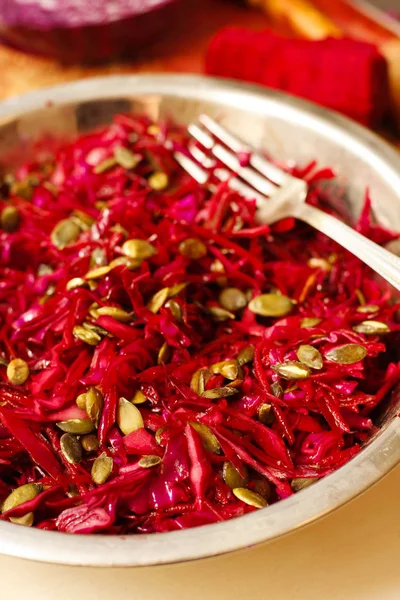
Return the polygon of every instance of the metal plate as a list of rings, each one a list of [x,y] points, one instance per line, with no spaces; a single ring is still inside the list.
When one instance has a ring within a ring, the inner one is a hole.
[[[346,184],[346,196],[354,214],[359,210],[367,187],[372,195],[375,211],[382,223],[400,229],[400,157],[393,149],[371,132],[336,114],[280,93],[214,79],[186,76],[151,76],[104,77],[65,85],[8,100],[0,105],[0,163],[7,164],[18,160],[23,148],[24,160],[30,144],[45,133],[64,136],[76,134],[109,122],[114,114],[123,110],[146,112],[155,118],[168,116],[185,125],[202,112],[221,118],[225,124],[257,146],[277,157],[302,163],[318,158],[320,164],[333,166],[337,170],[340,181]],[[313,486],[275,505],[233,520],[188,530],[157,534],[124,536],[74,535],[31,529],[0,521],[0,552],[8,555],[56,563],[91,566],[131,566],[164,564],[197,559],[236,550],[278,538],[326,514],[359,495],[392,469],[400,461],[400,442],[399,395],[393,395],[390,407],[383,419],[381,430],[370,444],[345,466]]]

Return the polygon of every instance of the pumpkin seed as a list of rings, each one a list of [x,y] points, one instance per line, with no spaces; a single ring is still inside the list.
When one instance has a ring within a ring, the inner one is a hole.
[[[206,385],[213,373],[206,367],[200,369],[194,373],[191,379],[190,385],[191,389],[197,393],[198,395],[202,395],[204,393]]]
[[[253,361],[255,351],[254,346],[247,346],[240,351],[237,358],[238,364],[241,366],[248,363]]]
[[[270,496],[271,492],[271,487],[268,481],[264,478],[259,478],[254,481],[254,491],[261,496],[268,500]]]
[[[283,396],[283,391],[282,387],[278,381],[271,383],[271,389],[272,393],[275,397],[280,398]]]
[[[317,481],[318,481],[318,478],[294,478],[291,483],[291,487],[294,492],[297,492],[308,487]]]
[[[157,362],[158,365],[164,364],[168,362],[171,356],[172,352],[172,350],[170,346],[165,342],[161,347],[158,353]]]
[[[88,434],[93,432],[95,428],[91,420],[87,419],[71,419],[66,421],[58,422],[56,424],[62,431],[73,434],[80,435]]]
[[[42,263],[38,266],[37,274],[39,277],[52,274],[54,272],[53,268],[49,265]]]
[[[101,174],[115,167],[117,163],[115,157],[109,157],[104,160],[97,165],[94,169],[94,173],[97,174]]]
[[[239,488],[243,488],[246,486],[248,479],[247,469],[245,465],[243,465],[243,470],[245,474],[245,477],[243,477],[231,462],[227,461],[223,463],[223,471],[222,469],[223,478],[226,484],[232,489]]]
[[[366,348],[364,346],[357,344],[348,344],[333,349],[326,353],[326,358],[329,360],[335,362],[339,364],[353,364],[358,362],[364,359],[367,354]]]
[[[127,256],[120,256],[110,262],[108,266],[112,269],[113,269],[119,266],[125,266],[130,270],[134,270],[140,267],[141,263],[142,262],[138,259],[132,259]]]
[[[80,441],[82,446],[84,450],[88,452],[92,452],[96,451],[99,447],[99,442],[96,436],[92,434],[88,434],[88,435],[83,436]]]
[[[155,247],[147,241],[139,239],[130,239],[125,241],[122,247],[122,251],[124,255],[132,259],[138,259],[142,261],[146,260],[152,257],[157,251]]]
[[[61,220],[54,228],[51,233],[50,237],[53,244],[60,249],[62,249],[76,241],[80,235],[82,231],[81,227],[73,220],[70,218],[66,218],[68,219]]]
[[[91,471],[91,476],[94,483],[101,485],[105,483],[111,474],[113,469],[113,460],[111,457],[107,456],[106,452],[104,452],[94,460]]]
[[[60,443],[61,451],[64,456],[69,463],[74,464],[79,463],[82,459],[82,448],[80,443],[77,437],[68,433],[64,433],[60,439]]]
[[[152,313],[157,314],[167,300],[169,295],[169,287],[163,288],[156,293],[151,299],[148,304],[147,307]]]
[[[132,400],[132,403],[136,405],[141,404],[142,404],[148,401],[148,399],[141,390],[137,390]]]
[[[131,322],[133,319],[132,314],[118,307],[110,306],[102,306],[97,309],[98,316],[109,316],[120,322],[127,323]]]
[[[110,333],[106,330],[100,326],[89,322],[84,322],[82,326],[87,330],[95,333],[99,335],[100,336],[107,336],[112,337]]]
[[[104,401],[102,391],[92,385],[86,393],[86,411],[90,419],[94,424],[97,428],[99,423],[101,416]]]
[[[74,484],[69,484],[68,487],[67,495],[70,499],[71,498],[79,496],[79,492],[77,486]]]
[[[43,489],[41,484],[29,483],[18,487],[19,488],[14,489],[4,501],[0,512],[4,513],[24,503],[34,499]],[[34,518],[34,512],[30,512],[20,517],[10,517],[10,522],[21,525],[30,526],[33,524]]]
[[[169,289],[169,298],[172,298],[177,295],[187,287],[189,285],[185,282],[181,283],[179,283],[172,285]]]
[[[80,340],[88,344],[88,345],[95,346],[101,341],[101,337],[96,333],[88,330],[84,327],[79,325],[73,328],[73,335]]]
[[[293,303],[291,299],[284,295],[276,293],[270,293],[268,294],[264,294],[257,296],[251,300],[248,306],[252,312],[258,315],[266,317],[281,317],[290,313],[293,308]]]
[[[221,448],[218,440],[214,434],[208,426],[204,424],[190,421],[190,426],[194,428],[199,435],[201,439],[204,448],[208,451],[215,454],[220,454]]]
[[[274,418],[274,414],[273,413],[271,404],[265,403],[264,403],[259,406],[257,413],[258,415],[258,420],[265,425],[269,425],[273,422]]]
[[[84,410],[86,413],[86,392],[77,396],[76,401],[77,406],[82,410]]]
[[[129,170],[134,168],[138,165],[141,160],[141,155],[135,154],[128,149],[122,146],[114,148],[114,156],[117,163],[122,167]]]
[[[329,261],[323,258],[313,257],[309,259],[307,263],[308,267],[317,269],[321,269],[328,272],[331,270],[332,266]]]
[[[356,309],[358,313],[374,313],[379,311],[380,309],[381,308],[377,305],[362,305],[364,306],[360,306]]]
[[[23,359],[19,358],[15,358],[8,363],[6,374],[7,372],[7,377],[10,383],[14,385],[23,385],[27,380],[30,374],[29,368],[27,363]]]
[[[288,361],[280,364],[272,365],[272,369],[279,375],[284,378],[291,380],[304,379],[310,376],[311,372],[310,368],[300,362],[294,361]]]
[[[180,304],[176,301],[172,299],[171,298],[166,305],[170,310],[172,315],[176,321],[181,322],[182,320],[183,315],[182,314],[182,310]]]
[[[221,307],[215,306],[211,306],[208,310],[214,321],[221,322],[223,322],[231,319],[235,319],[235,315],[232,313]]]
[[[162,462],[162,460],[159,456],[153,455],[146,455],[148,456],[143,456],[139,461],[139,465],[143,468],[151,468],[158,465]]]
[[[239,369],[239,363],[235,360],[227,360],[215,364],[211,366],[211,371],[215,374],[220,374],[227,379],[234,381],[238,377]]]
[[[91,216],[84,212],[79,210],[74,210],[70,218],[79,226],[82,231],[86,231],[90,229],[90,227],[94,224],[94,220]]]
[[[207,255],[207,246],[200,240],[196,238],[188,238],[180,243],[179,248],[179,252],[185,257],[191,260],[199,260]]]
[[[155,440],[158,445],[164,446],[165,444],[164,440],[163,439],[163,435],[166,430],[166,427],[161,427],[156,431],[155,436]]]
[[[246,504],[258,508],[263,508],[268,506],[266,499],[254,492],[243,487],[239,487],[232,490],[234,495],[240,500]]]
[[[35,176],[29,176],[21,181],[13,181],[11,185],[11,194],[24,198],[24,199],[28,200],[32,199],[34,186],[38,184],[38,182]]]
[[[235,312],[240,310],[244,308],[247,304],[247,300],[245,295],[240,289],[233,287],[229,287],[222,290],[219,296],[219,301],[222,307],[231,312]]]
[[[110,265],[105,265],[107,266],[101,266],[91,270],[85,274],[85,279],[92,280],[100,279],[107,275],[112,269],[111,269]]]
[[[156,191],[161,191],[167,188],[169,181],[168,175],[164,172],[155,172],[149,177],[148,182],[151,188]]]
[[[356,289],[355,291],[355,295],[356,295],[360,305],[366,305],[366,301],[365,297],[363,293],[360,289]]]
[[[210,390],[206,390],[201,394],[204,398],[213,399],[217,399],[231,396],[237,393],[239,391],[235,388],[226,386],[225,387],[215,388]]]
[[[91,304],[89,308],[89,314],[93,319],[97,320],[99,316],[97,311],[99,307],[98,303],[95,302]]]
[[[319,318],[307,317],[303,319],[302,318],[301,325],[300,323],[301,328],[311,328],[316,326],[323,320]]]
[[[66,287],[67,291],[70,291],[77,288],[83,287],[87,287],[88,285],[87,281],[79,277],[75,277],[77,278],[73,278],[67,282]]]
[[[0,216],[0,220],[1,228],[8,233],[14,232],[18,227],[20,220],[20,215],[17,208],[11,205],[2,209]]]
[[[117,422],[119,427],[124,435],[127,435],[132,432],[144,427],[144,424],[142,416],[138,408],[126,399],[124,398],[120,398],[119,401],[117,413]]]
[[[377,321],[372,320],[364,321],[353,327],[353,330],[359,333],[363,333],[367,335],[381,335],[386,334],[390,332],[389,326],[385,323]]]
[[[107,258],[105,250],[103,248],[97,247],[92,252],[90,258],[90,267],[91,269],[95,267],[105,266],[107,263]]]
[[[323,368],[323,358],[318,349],[310,345],[301,345],[297,351],[297,356],[300,362],[305,365],[313,369],[319,370]]]

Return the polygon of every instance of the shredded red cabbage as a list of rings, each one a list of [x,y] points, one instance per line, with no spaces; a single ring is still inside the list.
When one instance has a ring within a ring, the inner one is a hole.
[[[367,267],[326,237],[290,219],[270,227],[256,223],[256,205],[221,184],[214,188],[197,184],[174,162],[173,148],[187,153],[187,134],[173,125],[151,123],[147,118],[119,114],[108,128],[62,145],[54,154],[39,152],[40,158],[5,176],[1,187],[0,282],[0,496],[2,519],[70,533],[98,532],[116,534],[170,531],[230,519],[281,500],[334,471],[350,460],[377,429],[377,408],[400,378],[395,348],[398,307]],[[328,207],[324,182],[335,174],[312,165],[290,171],[310,183],[309,203]],[[373,223],[368,196],[357,229],[382,245],[398,237]]]

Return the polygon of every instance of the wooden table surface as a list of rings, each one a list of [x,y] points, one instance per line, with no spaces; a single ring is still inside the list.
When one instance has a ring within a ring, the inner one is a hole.
[[[227,24],[234,25],[268,27],[267,17],[261,12],[244,7],[232,0],[199,0],[198,8],[194,8],[190,15],[186,18],[185,26],[173,32],[166,32],[164,37],[125,62],[114,62],[101,67],[63,66],[52,60],[35,56],[26,55],[18,51],[4,46],[0,48],[0,99],[34,89],[80,78],[98,75],[122,73],[173,71],[199,73],[203,72],[203,56],[209,40],[217,29]]]

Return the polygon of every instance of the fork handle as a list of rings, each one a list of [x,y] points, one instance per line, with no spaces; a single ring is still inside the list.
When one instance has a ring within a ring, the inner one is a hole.
[[[361,260],[379,274],[395,288],[400,291],[400,258],[370,240],[347,225],[336,218],[315,207],[305,203],[295,205],[295,217],[307,223],[319,231],[328,236]]]

